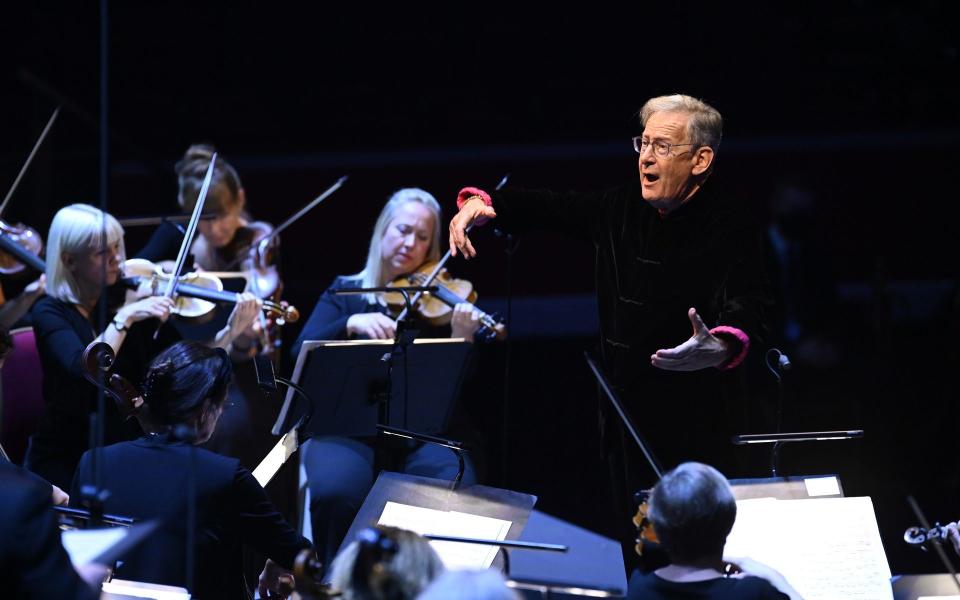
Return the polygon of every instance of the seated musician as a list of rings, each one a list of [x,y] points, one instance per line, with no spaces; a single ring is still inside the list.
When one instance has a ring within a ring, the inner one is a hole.
[[[0,458],[0,533],[0,573],[5,589],[4,596],[11,598],[54,598],[67,600],[99,598],[97,589],[107,573],[106,567],[91,564],[75,570],[61,542],[57,520],[52,508],[50,486],[24,470]]]
[[[246,279],[246,290],[262,299],[279,299],[281,283],[277,266],[256,264],[249,246],[273,230],[268,223],[253,220],[248,213],[247,197],[238,172],[221,154],[217,156],[203,210],[204,214],[213,214],[214,218],[200,220],[197,226],[198,234],[190,249],[189,268],[206,271],[237,273]],[[276,406],[262,400],[251,358],[259,352],[272,352],[279,344],[279,333],[272,319],[263,317],[256,320],[234,338],[229,348],[236,376],[229,392],[229,404],[232,408],[225,413],[217,431],[206,447],[222,454],[239,457],[244,467],[253,468],[274,443],[268,430],[276,418]],[[175,166],[178,185],[178,204],[187,215],[193,212],[215,149],[210,145],[196,144],[190,146]],[[176,257],[184,235],[176,228],[166,223],[157,228],[147,245],[135,256],[166,265]],[[179,329],[187,339],[199,339],[210,333],[211,324]],[[223,319],[215,317],[211,328],[215,329]]]
[[[293,348],[294,357],[305,340],[333,340],[354,338],[393,339],[397,323],[387,314],[387,309],[377,295],[335,295],[335,290],[347,287],[373,287],[382,286],[398,277],[415,271],[427,262],[436,262],[439,258],[441,212],[439,205],[432,195],[420,189],[404,189],[393,194],[384,207],[375,224],[364,269],[355,275],[338,277],[322,295]],[[326,564],[336,551],[374,481],[374,447],[372,440],[340,437],[318,437],[310,440],[303,455],[310,486],[313,540],[321,560]],[[430,445],[415,445],[403,459],[402,470],[407,473],[437,478],[453,479],[459,464],[449,450]],[[479,325],[476,310],[468,305],[458,305],[453,312],[450,326],[432,330],[425,326],[420,329],[422,337],[454,337],[472,340]],[[472,483],[474,478],[472,466],[468,463],[463,482]]]
[[[75,204],[59,210],[53,219],[48,237],[46,275],[47,295],[39,299],[32,308],[32,318],[43,374],[43,394],[46,406],[37,431],[31,437],[24,466],[53,484],[65,489],[69,486],[80,457],[89,444],[89,414],[96,411],[97,389],[85,379],[81,357],[86,346],[96,338],[109,344],[117,354],[115,372],[139,381],[152,356],[180,338],[168,324],[158,327],[169,315],[174,302],[162,296],[149,296],[124,305],[124,290],[117,286],[124,258],[123,229],[112,216],[88,205]],[[231,316],[229,325],[218,333],[213,343],[228,346],[236,334],[249,326],[258,311],[258,301],[251,296],[238,303]],[[137,438],[140,432],[135,422],[124,422],[112,403],[107,402],[104,429],[105,443]],[[101,294],[105,288],[108,315],[104,326],[99,326]]]
[[[242,584],[241,544],[249,545],[276,563],[265,568],[263,577],[271,576],[274,580],[261,582],[275,591],[282,569],[292,569],[297,552],[310,546],[276,510],[259,484],[237,459],[222,456],[179,440],[190,437],[199,445],[211,437],[223,408],[233,368],[226,351],[187,341],[177,343],[155,357],[144,379],[143,390],[144,408],[139,416],[150,433],[140,439],[107,446],[100,455],[103,487],[110,491],[103,510],[137,519],[162,519],[161,528],[126,558],[116,574],[120,578],[186,587],[185,563],[187,536],[185,520],[191,469],[196,493],[196,524],[193,550],[195,583],[191,591],[196,598],[246,597]],[[80,485],[93,483],[92,452],[85,453],[78,468],[72,496],[76,498]]]
[[[714,468],[700,463],[688,462],[680,465],[664,475],[654,488],[649,503],[648,517],[671,564],[645,575],[635,573],[630,582],[628,599],[692,598],[715,599],[797,599],[801,598],[781,574],[769,567],[749,558],[734,559],[729,563],[724,560],[723,550],[736,517],[736,502],[726,478]]]
[[[198,235],[189,250],[193,260],[187,264],[208,271],[246,272],[251,268],[249,251],[252,243],[272,231],[272,226],[267,223],[253,220],[247,212],[246,194],[236,169],[219,155],[213,169],[211,184],[204,203],[204,213],[214,215],[213,219],[202,219],[197,226]],[[193,213],[204,179],[215,150],[211,145],[196,144],[189,147],[175,167],[178,181],[178,204],[186,214]],[[147,245],[135,256],[155,262],[170,261],[176,257],[184,235],[177,228],[166,224],[156,230]],[[251,291],[263,299],[271,295],[279,284],[275,268],[265,277],[248,277]],[[257,340],[252,338],[246,341],[252,344]],[[234,344],[239,347],[240,339]],[[269,287],[274,289],[257,289]]]

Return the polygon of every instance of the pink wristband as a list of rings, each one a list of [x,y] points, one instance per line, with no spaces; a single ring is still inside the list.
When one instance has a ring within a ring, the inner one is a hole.
[[[717,367],[722,370],[727,370],[732,369],[740,365],[745,358],[749,350],[750,344],[750,339],[748,335],[738,328],[727,326],[720,326],[710,329],[711,335],[724,334],[732,336],[738,340],[741,344],[740,352],[733,358],[722,364]]]
[[[477,196],[483,200],[487,206],[492,206],[492,199],[488,193],[478,188],[470,187],[465,187],[458,193],[457,206],[459,210],[466,202],[466,201],[472,197]]]
[[[468,199],[475,197],[481,198],[487,206],[492,206],[492,199],[488,193],[478,188],[470,187],[465,187],[459,192],[457,202],[458,210],[461,209]],[[485,217],[476,219],[475,224],[478,226],[482,225],[489,220]]]

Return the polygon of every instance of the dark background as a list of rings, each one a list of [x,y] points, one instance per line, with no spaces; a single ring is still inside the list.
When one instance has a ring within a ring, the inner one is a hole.
[[[285,297],[306,313],[335,275],[360,270],[374,218],[392,190],[415,185],[432,191],[450,213],[461,185],[493,186],[508,171],[513,184],[575,190],[614,186],[637,175],[629,137],[639,133],[634,114],[647,97],[679,91],[705,99],[725,115],[725,135],[714,183],[749,204],[763,222],[774,218],[769,200],[787,185],[816,201],[806,213],[807,268],[797,298],[814,309],[806,328],[813,346],[785,345],[799,359],[785,383],[785,430],[865,428],[865,441],[788,447],[783,456],[788,473],[839,472],[850,495],[873,496],[893,572],[940,571],[935,559],[901,543],[902,530],[915,522],[903,498],[913,492],[935,520],[955,520],[960,510],[956,454],[957,256],[955,176],[958,168],[957,13],[951,2],[919,1],[897,4],[847,0],[786,9],[771,3],[638,3],[629,11],[590,6],[399,8],[236,3],[109,3],[109,210],[118,217],[176,212],[173,164],[191,142],[211,142],[239,169],[253,216],[277,224],[345,173],[349,184],[283,235]],[[502,400],[504,347],[487,348],[481,359],[483,377],[467,395],[484,445],[485,481],[537,494],[541,509],[608,534],[622,524],[610,523],[605,466],[599,458],[595,419],[597,398],[580,354],[593,345],[592,249],[548,234],[521,239],[507,284],[505,242],[486,229],[476,235],[481,260],[451,264],[457,275],[472,279],[482,292],[481,306],[501,307],[511,285],[515,308],[510,404]],[[55,211],[68,202],[99,203],[99,10],[96,2],[5,8],[0,63],[0,187],[10,184],[51,111],[62,102],[64,112],[3,218],[32,225],[44,234]],[[757,387],[766,416],[776,396],[768,378]],[[135,252],[151,232],[130,229],[127,249]],[[12,276],[2,282],[9,295],[29,280]]]

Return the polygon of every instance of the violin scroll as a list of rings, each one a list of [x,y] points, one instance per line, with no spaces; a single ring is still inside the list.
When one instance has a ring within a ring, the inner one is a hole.
[[[648,516],[649,508],[649,500],[650,490],[642,490],[635,495],[639,503],[636,514],[633,516],[632,521],[637,530],[637,535],[635,547],[635,551],[638,556],[642,556],[644,545],[648,544],[655,545],[659,545],[659,540],[653,525]]]
[[[141,413],[143,405],[142,393],[130,382],[118,374],[109,372],[115,362],[116,356],[112,347],[108,343],[95,341],[87,346],[82,355],[82,362],[85,378],[95,386],[99,385],[102,377],[105,391],[113,398],[120,412],[124,419],[137,418],[144,430],[149,431]]]

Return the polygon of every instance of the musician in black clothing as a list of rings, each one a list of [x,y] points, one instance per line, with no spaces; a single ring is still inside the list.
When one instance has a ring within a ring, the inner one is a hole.
[[[80,574],[75,570],[60,541],[60,532],[51,502],[51,486],[28,472],[0,458],[0,563],[0,579],[4,585],[4,597],[24,599],[36,598],[81,599],[94,599],[98,597],[97,587],[106,574],[106,567],[91,565],[83,567]]]
[[[677,94],[649,99],[640,111],[642,134],[632,138],[638,165],[629,183],[600,192],[560,192],[507,188],[487,193],[476,188],[463,188],[458,199],[460,211],[449,224],[451,250],[468,258],[477,255],[465,231],[469,224],[495,218],[498,228],[517,233],[538,229],[555,231],[592,243],[596,251],[595,276],[600,325],[599,346],[603,369],[658,458],[668,468],[689,460],[708,462],[733,473],[739,469],[729,439],[748,425],[743,362],[762,355],[772,297],[764,270],[762,235],[744,201],[719,186],[713,173],[722,133],[722,117],[716,109],[690,96]],[[632,441],[625,438],[617,415],[604,403],[600,403],[603,440],[622,524],[633,514],[627,502],[634,492],[652,483],[653,474]]]
[[[209,439],[221,414],[232,374],[231,361],[223,349],[211,349],[194,342],[180,342],[158,355],[147,372],[143,387],[144,407],[140,417],[150,434],[134,441],[124,442],[103,448],[99,459],[104,488],[110,491],[103,510],[140,519],[162,519],[161,530],[127,556],[116,574],[121,578],[171,585],[186,586],[185,562],[187,489],[192,475],[196,488],[196,524],[194,541],[195,583],[191,592],[198,598],[228,598],[245,597],[242,574],[241,544],[247,544],[271,559],[261,578],[261,591],[279,586],[278,576],[288,577],[297,553],[310,544],[289,525],[269,501],[263,488],[235,458],[224,457],[180,440],[191,437],[196,445]],[[74,498],[81,485],[92,483],[91,451],[82,457],[74,483]]]
[[[749,558],[739,558],[730,563],[725,562],[723,554],[726,539],[733,527],[737,510],[736,501],[725,477],[712,467],[699,463],[684,463],[663,476],[651,493],[648,515],[663,549],[670,558],[670,564],[649,574],[641,575],[637,573],[630,580],[628,599],[669,599],[676,598],[720,600],[724,599],[799,600],[799,596],[780,573],[769,567]]]

